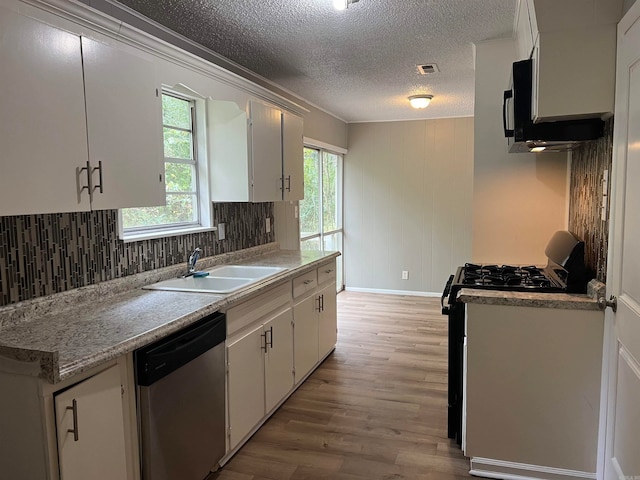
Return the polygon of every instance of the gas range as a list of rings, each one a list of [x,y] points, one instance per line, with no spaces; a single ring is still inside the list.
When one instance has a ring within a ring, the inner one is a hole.
[[[459,291],[464,288],[547,293],[586,293],[586,287],[589,277],[584,261],[584,242],[568,231],[559,231],[553,235],[545,250],[548,261],[545,267],[495,264],[484,265],[469,263],[457,268],[456,273],[450,276],[441,298],[442,313],[448,316],[448,436],[461,444],[462,434],[463,377],[463,358],[465,327],[465,307],[457,299]]]

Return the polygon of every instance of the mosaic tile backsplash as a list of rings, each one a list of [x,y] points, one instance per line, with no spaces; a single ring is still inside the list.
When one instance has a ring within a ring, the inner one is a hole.
[[[607,220],[601,220],[601,207],[604,171],[607,170],[611,176],[613,145],[613,118],[605,124],[605,136],[597,141],[586,144],[573,151],[572,156],[570,186],[569,229],[585,240],[585,260],[588,267],[592,270],[599,281],[606,283],[607,257],[609,222],[609,212],[607,207]],[[609,190],[607,194],[610,199],[610,188],[611,182],[609,182]]]
[[[218,242],[216,232],[207,232],[126,243],[117,238],[117,210],[107,210],[88,212],[0,217],[0,306],[6,305],[175,264],[186,263],[189,253],[196,247],[200,247],[205,257],[265,244],[276,241],[273,227],[270,233],[266,233],[265,218],[269,217],[273,226],[274,203],[213,203],[213,224],[226,223],[226,239]]]

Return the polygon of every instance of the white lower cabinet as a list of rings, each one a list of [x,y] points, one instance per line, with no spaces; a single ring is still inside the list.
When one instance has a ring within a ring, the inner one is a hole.
[[[125,427],[122,400],[123,391],[117,365],[106,370],[54,396],[60,475],[61,480],[78,480],[90,478],[94,480],[127,479],[127,466],[125,442]]]
[[[227,460],[268,417],[335,346],[337,337],[336,322],[336,302],[335,261],[333,260],[275,287],[244,302],[232,306],[227,312],[227,389],[228,429]]]
[[[289,306],[284,311],[259,319],[257,323],[237,335],[232,335],[227,342],[227,360],[228,364],[227,383],[228,405],[228,430],[229,450],[234,449],[291,390],[293,386],[293,345],[292,312]],[[233,314],[229,318],[235,320]]]
[[[234,448],[264,416],[265,411],[264,393],[265,389],[263,363],[264,352],[263,347],[263,324],[259,326],[227,346],[228,373],[227,379],[229,434],[229,448]]]
[[[265,338],[266,348],[264,359],[265,395],[265,413],[269,413],[286,395],[293,386],[293,344],[292,311],[289,309],[266,323],[264,327],[266,336]]]
[[[315,366],[318,361],[319,356],[318,343],[318,308],[319,302],[316,295],[311,295],[295,305],[294,310],[295,376],[296,383],[300,382],[311,370]]]
[[[298,276],[293,280],[294,312],[294,352],[295,382],[298,383],[335,347],[337,339],[337,315],[335,269],[335,259],[312,271]]]
[[[320,309],[318,321],[318,346],[319,356],[321,357],[328,353],[335,347],[337,340],[337,310],[336,287],[336,283],[334,282],[323,288],[318,295],[320,299]]]
[[[15,480],[139,480],[140,476],[136,420],[132,354],[127,354],[111,363],[55,384],[28,375],[12,374],[0,371],[0,384],[8,394],[0,396],[0,412],[6,413],[0,417],[0,437],[2,441],[0,452],[0,478]]]

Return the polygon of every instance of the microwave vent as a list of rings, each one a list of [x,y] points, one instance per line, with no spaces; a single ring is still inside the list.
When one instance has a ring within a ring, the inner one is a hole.
[[[434,63],[430,63],[432,64],[425,64],[417,65],[418,72],[422,75],[426,75],[440,72],[438,66]]]

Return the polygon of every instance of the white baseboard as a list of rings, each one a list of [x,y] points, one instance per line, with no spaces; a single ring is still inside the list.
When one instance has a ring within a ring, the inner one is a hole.
[[[345,291],[359,292],[366,293],[372,293],[392,295],[414,296],[427,297],[431,297],[440,298],[442,295],[442,293],[431,292],[413,291],[401,290],[379,289],[352,287],[345,286]]]
[[[475,476],[506,480],[575,480],[579,479],[590,480],[596,480],[596,473],[587,472],[549,467],[496,460],[492,459],[474,457],[471,460],[471,469],[469,473]]]

